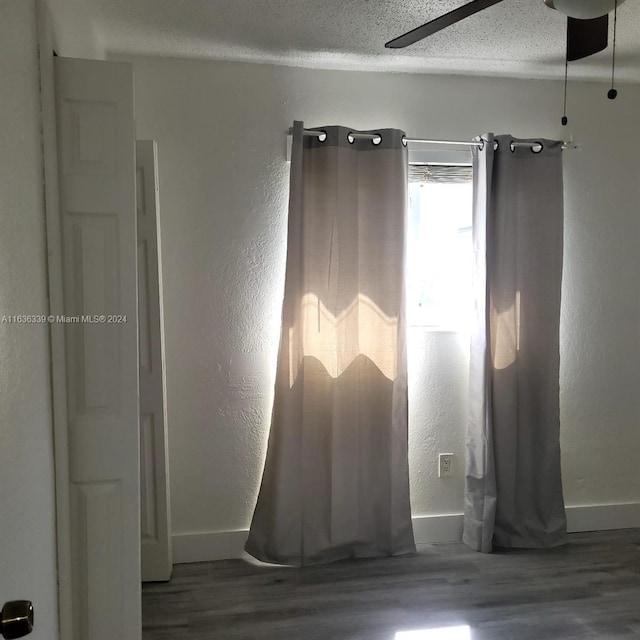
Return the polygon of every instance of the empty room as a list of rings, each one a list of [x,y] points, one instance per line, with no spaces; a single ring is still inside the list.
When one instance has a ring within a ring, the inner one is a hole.
[[[640,638],[640,404],[638,400],[640,349],[640,0],[24,0],[0,0],[0,573],[0,637],[57,640],[463,640]]]

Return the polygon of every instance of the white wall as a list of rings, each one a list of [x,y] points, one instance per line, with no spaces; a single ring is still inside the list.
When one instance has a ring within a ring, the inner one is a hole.
[[[83,0],[37,0],[49,8],[49,17],[55,37],[56,52],[59,56],[80,58],[99,59],[104,58],[104,49],[95,29],[90,4]]]
[[[55,518],[54,465],[51,395],[49,330],[47,324],[23,324],[1,323],[2,316],[26,314],[48,314],[48,304],[40,92],[38,27],[41,20],[50,20],[58,54],[99,58],[101,51],[80,0],[0,0],[0,185],[0,502],[2,509],[0,521],[0,605],[10,599],[29,599],[33,601],[35,614],[34,640],[58,638],[58,617]]]
[[[295,118],[312,126],[340,123],[358,128],[398,127],[415,137],[467,139],[483,131],[508,132],[524,137],[567,135],[560,125],[563,86],[558,82],[308,70],[252,64],[140,58],[135,61],[138,136],[158,141],[162,222],[173,533],[241,530],[248,527],[260,480],[269,423],[284,274],[288,166],[284,163],[285,132]],[[637,279],[640,269],[640,176],[638,170],[640,87],[621,85],[617,102],[607,101],[605,85],[585,84],[569,85],[570,128],[584,149],[566,153],[566,239],[562,333],[562,445],[566,503],[572,505],[640,502],[640,405],[637,401],[637,365],[640,354],[640,297]],[[415,349],[411,371],[424,367],[414,355],[421,351],[436,365],[421,384],[423,393],[412,393],[410,448],[413,514],[457,513],[462,510],[466,370],[464,346],[454,334],[428,334],[412,331]],[[455,452],[460,464],[455,479],[437,480],[436,452]]]
[[[52,639],[57,637],[56,557],[51,399],[50,395],[48,325],[0,323],[0,506],[0,604],[13,599],[31,599],[34,604],[36,624],[32,638]],[[42,159],[40,132],[40,101],[38,79],[38,55],[35,2],[24,0],[1,0],[0,6],[0,196],[0,316],[19,314],[48,314],[47,295]]]

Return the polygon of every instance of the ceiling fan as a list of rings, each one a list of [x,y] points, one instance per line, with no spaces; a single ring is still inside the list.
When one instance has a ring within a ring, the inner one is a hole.
[[[545,5],[568,16],[567,35],[567,60],[572,61],[587,57],[605,49],[608,43],[608,14],[622,4],[626,0],[544,0]],[[472,0],[472,1],[402,35],[386,43],[386,48],[404,48],[470,16],[503,1],[504,0]]]

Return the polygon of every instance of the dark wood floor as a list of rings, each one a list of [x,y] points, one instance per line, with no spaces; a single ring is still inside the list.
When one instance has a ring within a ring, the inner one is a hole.
[[[207,639],[236,640],[393,640],[396,631],[469,624],[472,640],[567,640],[640,638],[640,529],[618,531],[572,534],[566,547],[542,551],[501,551],[488,555],[473,552],[461,544],[422,545],[417,555],[384,559],[349,561],[304,569],[259,567],[237,560],[176,565],[170,583],[143,585],[143,640]]]

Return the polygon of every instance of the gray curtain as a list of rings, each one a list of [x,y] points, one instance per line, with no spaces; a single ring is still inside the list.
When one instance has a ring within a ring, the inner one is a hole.
[[[471,340],[469,419],[467,446],[465,512],[463,541],[469,546],[483,552],[491,552],[492,546],[534,548],[555,546],[565,542],[566,524],[561,480],[559,434],[559,326],[563,246],[563,194],[561,142],[541,139],[542,150],[536,154],[530,147],[512,147],[513,137],[488,135],[482,148],[473,151],[474,186],[475,324]]]
[[[408,466],[406,347],[404,312],[404,270],[407,187],[407,153],[399,130],[380,130],[380,144],[365,139],[347,140],[351,129],[335,126],[320,128],[328,134],[325,140],[303,135],[303,123],[294,123],[290,189],[288,248],[281,336],[270,437],[262,482],[245,550],[262,561],[298,565],[322,563],[348,558],[402,554],[415,550],[410,512]]]

